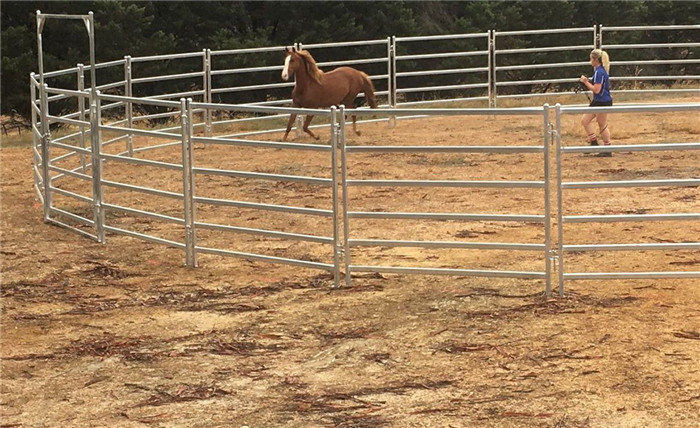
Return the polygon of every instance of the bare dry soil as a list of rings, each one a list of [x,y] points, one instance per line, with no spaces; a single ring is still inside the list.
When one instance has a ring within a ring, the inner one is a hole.
[[[43,212],[32,188],[32,148],[21,146],[2,149],[2,427],[434,427],[700,427],[700,279],[566,281],[565,297],[546,297],[540,280],[354,273],[351,287],[332,288],[333,278],[325,272],[214,255],[199,255],[199,268],[185,268],[182,250],[108,233],[106,246],[42,221]],[[356,155],[351,156],[350,178],[381,179],[542,180],[544,172],[539,155]],[[516,145],[542,142],[541,118],[516,117],[450,117],[401,121],[391,130],[384,124],[361,124],[362,136],[349,136],[349,144]],[[537,190],[365,188],[351,188],[351,210],[538,214],[544,207],[543,192]],[[545,235],[541,225],[491,222],[355,220],[351,223],[354,238],[539,243]],[[608,159],[573,153],[564,159],[564,176],[567,181],[700,178],[700,155],[697,151],[644,153],[621,152]],[[540,253],[379,247],[353,249],[353,264],[543,271],[544,264]],[[665,188],[566,190],[566,214],[646,214],[700,211],[698,188]],[[275,150],[196,147],[196,166],[311,176],[329,176],[328,154]],[[327,209],[330,191],[299,183],[236,179],[202,175],[196,178],[197,195]],[[565,236],[569,243],[700,242],[699,222],[587,223],[566,226]],[[700,252],[699,251],[583,252],[566,255],[566,272],[645,271],[700,271]],[[615,144],[699,142],[700,122],[696,114],[619,115],[609,118]],[[202,205],[198,207],[198,221],[330,236],[329,219]],[[323,262],[332,260],[328,246],[216,231],[202,231],[198,238],[203,246]],[[106,162],[105,179],[180,192],[179,171],[128,167]],[[179,202],[119,189],[107,189],[105,201],[181,217]],[[113,211],[107,215],[108,224],[181,242],[180,226]],[[577,146],[583,139],[576,117],[564,117],[564,144]],[[150,159],[177,162],[178,147],[139,154]],[[90,217],[90,209],[57,197],[56,205]],[[56,185],[78,192],[85,183],[68,178]],[[307,136],[296,141],[314,143]]]

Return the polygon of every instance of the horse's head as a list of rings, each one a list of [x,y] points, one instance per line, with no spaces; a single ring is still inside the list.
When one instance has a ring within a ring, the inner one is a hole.
[[[297,52],[296,47],[286,47],[285,50],[286,55],[282,72],[281,76],[284,81],[288,81],[291,76],[302,66],[303,60]]]
[[[320,84],[323,73],[318,67],[314,59],[308,51],[304,50],[298,50],[294,47],[287,47],[285,50],[286,55],[283,70],[281,76],[283,80],[288,81],[291,75],[300,72],[305,73]]]

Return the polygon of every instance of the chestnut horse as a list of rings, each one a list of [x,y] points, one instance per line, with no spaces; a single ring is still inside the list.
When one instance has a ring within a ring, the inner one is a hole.
[[[295,87],[292,92],[292,107],[309,108],[326,108],[343,104],[349,108],[355,108],[355,100],[359,92],[364,93],[371,108],[376,108],[377,104],[374,94],[374,87],[368,75],[351,67],[340,67],[326,73],[319,69],[314,59],[308,51],[288,47],[283,70],[281,76],[283,80],[287,81],[293,73],[296,77]],[[308,127],[314,115],[307,115],[303,125],[303,130],[315,139],[320,139]],[[296,118],[297,114],[291,114],[283,139],[285,142]],[[353,129],[357,135],[361,134],[356,128],[356,116],[352,115]]]

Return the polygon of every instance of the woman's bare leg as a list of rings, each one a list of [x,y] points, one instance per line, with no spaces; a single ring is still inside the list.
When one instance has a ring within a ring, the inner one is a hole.
[[[597,141],[594,126],[592,122],[596,118],[596,114],[588,113],[582,116],[581,120],[581,124],[586,132],[587,136],[588,142],[592,144],[597,143]]]
[[[596,118],[598,124],[600,135],[605,145],[610,145],[611,137],[610,131],[607,123],[607,119],[608,113],[598,114]]]
[[[599,131],[601,137],[605,146],[609,146],[611,144],[610,140],[611,138],[610,131],[607,124],[607,114],[598,114],[596,118],[598,123]],[[596,156],[601,157],[612,157],[612,152],[601,152]]]

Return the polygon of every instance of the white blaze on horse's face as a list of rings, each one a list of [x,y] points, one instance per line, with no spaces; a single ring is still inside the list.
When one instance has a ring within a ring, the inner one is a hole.
[[[289,67],[291,59],[291,55],[287,55],[285,59],[284,67],[281,76],[284,81],[290,80],[289,79]]]

